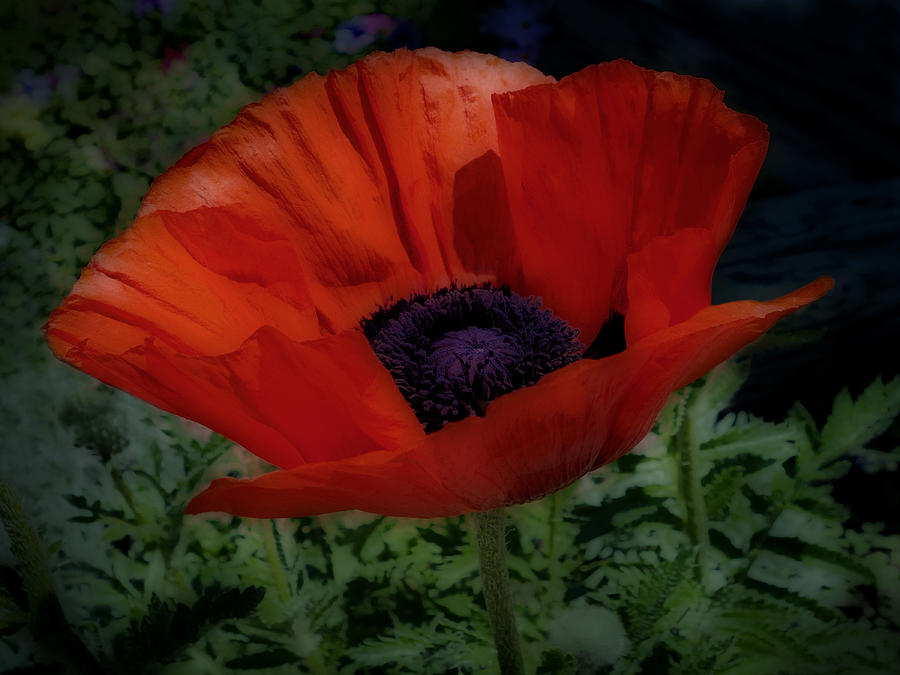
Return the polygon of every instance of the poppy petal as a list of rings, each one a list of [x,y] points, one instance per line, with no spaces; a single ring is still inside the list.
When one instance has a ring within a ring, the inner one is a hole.
[[[713,231],[699,228],[684,228],[671,235],[655,237],[642,248],[627,256],[627,280],[626,284],[628,309],[625,319],[626,344],[631,344],[656,331],[686,320],[699,310],[710,305],[712,276],[719,255]]]
[[[613,461],[633,447],[648,432],[671,392],[683,387],[760,336],[780,318],[822,296],[834,283],[825,277],[780,298],[766,302],[741,301],[706,308],[684,322],[654,334],[618,354],[603,359],[580,361],[543,378],[536,386],[512,392],[491,404],[484,419],[470,418],[434,434],[434,457],[449,490],[481,510],[536,499],[569,484],[586,472]]]
[[[58,358],[160,407],[216,429],[283,469],[251,480],[219,479],[189,504],[189,511],[224,510],[238,515],[281,517],[355,509],[400,516],[442,516],[487,509],[540,497],[626,452],[646,433],[670,392],[694,379],[767,330],[778,318],[824,294],[833,282],[825,278],[776,300],[708,306],[711,271],[731,233],[766,150],[765,126],[722,105],[722,93],[705,80],[649,71],[622,61],[587,69],[556,84],[532,68],[489,56],[428,50],[372,55],[343,71],[308,77],[250,107],[153,183],[134,226],[100,250],[44,329]],[[428,436],[359,329],[359,320],[393,299],[481,280],[509,284],[519,293],[540,295],[556,314],[582,330],[588,344],[613,309],[626,316],[626,351],[603,359],[579,361],[492,402],[483,418],[470,417]]]
[[[763,159],[769,138],[764,125],[753,117],[732,111],[722,103],[723,94],[706,80],[644,69],[621,60],[590,67],[561,80],[556,86],[543,85],[493,96],[500,149],[523,267],[524,285],[520,292],[540,295],[547,306],[581,330],[589,343],[612,309],[626,315],[625,262],[628,253],[642,248],[659,235],[670,235],[686,227],[711,230],[718,252],[729,239]],[[706,279],[709,269],[696,269],[697,275]]]
[[[320,326],[292,246],[270,228],[247,215],[208,206],[186,214],[158,211],[141,218],[121,236],[106,244],[95,256],[61,306],[51,314],[44,331],[54,355],[113,386],[119,387],[165,410],[185,416],[228,436],[264,459],[279,466],[293,466],[300,462],[342,457],[414,441],[424,432],[362,334],[355,331],[319,339]],[[355,400],[362,391],[366,395],[362,404]]]
[[[273,327],[263,327],[230,353],[212,356],[183,353],[171,348],[164,340],[147,336],[143,343],[120,353],[109,353],[107,345],[96,350],[93,340],[81,340],[66,333],[63,319],[48,328],[48,339],[57,356],[110,385],[118,387],[161,408],[199,422],[232,439],[263,459],[285,469],[302,463],[349,457],[364,452],[412,445],[425,436],[421,426],[361,333],[355,330],[312,341],[296,342]]]
[[[453,174],[458,167],[497,148],[490,95],[496,91],[551,80],[529,66],[473,53],[449,54],[434,49],[373,55],[343,72],[310,76],[252,106],[155,181],[133,226],[100,250],[44,329],[57,356],[162,408],[194,419],[234,438],[265,459],[283,466],[408,444],[422,433],[408,406],[362,336],[343,335],[391,297],[402,297],[467,276],[460,260],[474,257],[453,253]],[[235,367],[253,349],[289,350],[284,345],[314,340],[281,370],[269,358],[259,372]],[[353,350],[341,364],[338,352],[316,364],[303,362],[307,351],[350,342]],[[311,403],[274,420],[271,410],[288,390],[292,399]],[[347,380],[348,363],[357,363],[359,382]],[[349,401],[362,390],[368,399],[362,406]],[[341,433],[325,433],[336,419]],[[346,394],[326,393],[340,383]],[[502,255],[502,242],[497,242],[495,257]],[[317,342],[332,335],[335,342]]]
[[[452,54],[433,49],[373,54],[344,70],[323,77],[313,74],[243,110],[239,117],[157,179],[143,202],[141,216],[160,210],[187,212],[210,206],[241,212],[248,210],[294,244],[319,321],[331,332],[347,330],[390,297],[405,297],[470,277],[454,248],[454,174],[461,167],[497,147],[491,94],[553,80],[528,65],[470,52]]]
[[[458,251],[456,245],[471,246],[465,239],[475,233],[468,222],[461,222],[456,208],[461,200],[456,173],[465,166],[480,167],[479,160],[496,155],[498,144],[491,95],[555,81],[524,63],[509,63],[496,57],[466,52],[451,54],[432,49],[398,53],[412,57],[405,63],[396,53],[375,55],[360,62],[355,81],[352,68],[334,75],[350,82],[339,91],[357,90],[360,102],[348,101],[344,108],[355,129],[361,127],[365,118],[374,147],[386,175],[397,222],[408,230],[408,244],[414,265],[422,272],[429,287],[447,286],[451,281],[470,283],[478,280],[467,266],[466,251]],[[489,194],[465,195],[466,203],[483,196],[482,209],[506,197],[500,188]],[[477,246],[490,247],[491,241],[482,242],[478,231]],[[464,229],[463,236],[455,230],[458,223]],[[502,255],[495,245],[494,255]]]
[[[59,309],[51,315],[47,327],[49,336],[59,329],[72,337],[74,342],[89,338],[95,350],[117,354],[142,344],[147,337],[154,336],[184,354],[217,354],[232,351],[263,325],[274,325],[296,340],[319,338],[320,327],[292,246],[249,215],[205,207],[188,215],[161,211],[141,218],[120,236],[105,244],[94,256]]]
[[[219,479],[190,503],[189,512],[220,510],[239,515],[259,517],[297,516],[351,509],[397,516],[435,517],[489,509],[539,498],[568,484],[590,470],[606,464],[630,449],[647,433],[670,393],[701,375],[761,335],[779,319],[825,294],[834,283],[827,277],[769,302],[742,301],[705,308],[683,322],[648,336],[622,353],[599,360],[582,360],[544,377],[537,385],[512,392],[491,403],[484,418],[471,417],[449,425],[412,448],[357,456],[347,461],[310,464],[248,480]]]
[[[422,464],[416,451],[394,452],[385,451],[369,453],[338,462],[331,461],[305,465],[300,469],[272,472],[253,479],[222,478],[214,480],[207,489],[194,497],[185,508],[186,513],[221,511],[246,517],[272,518],[322,514],[352,509],[401,517],[431,518],[455,515],[472,511],[473,507],[446,489],[431,469]]]

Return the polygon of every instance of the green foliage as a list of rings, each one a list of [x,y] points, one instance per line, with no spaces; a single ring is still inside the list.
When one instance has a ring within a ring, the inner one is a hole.
[[[218,623],[230,619],[242,618],[253,612],[265,594],[265,589],[251,586],[243,589],[234,588],[224,589],[216,587],[205,589],[196,602],[191,605],[183,603],[165,604],[154,594],[151,598],[145,614],[138,620],[133,620],[129,628],[114,639],[112,661],[108,669],[114,672],[135,671],[139,669],[150,672],[158,670],[160,664],[170,663],[176,659],[184,648],[196,642],[202,634]],[[240,663],[240,658],[231,661]]]
[[[110,411],[108,403],[97,396],[97,400],[86,401],[82,400],[70,401],[62,411],[60,417],[60,422],[65,426],[75,430],[75,447],[85,447],[97,453],[103,462],[107,462],[115,455],[123,451],[127,447],[129,440],[109,417]]]
[[[351,658],[357,668],[392,667],[390,672],[421,673],[444,673],[456,671],[471,672],[486,669],[495,658],[492,644],[485,642],[482,636],[487,627],[480,622],[472,628],[461,622],[451,623],[445,619],[437,618],[427,624],[414,626],[396,625],[384,635],[374,639],[367,639],[359,646],[346,650],[345,655]]]
[[[88,672],[158,670],[166,675],[214,673],[491,672],[494,658],[480,593],[477,559],[463,518],[420,522],[351,514],[270,522],[183,514],[187,501],[215,475],[253,475],[267,469],[222,438],[102,386],[50,360],[38,329],[100,243],[129,224],[151,180],[253,99],[312,70],[342,67],[358,55],[335,54],[330,43],[339,20],[378,11],[419,22],[436,7],[434,0],[251,1],[174,3],[172,12],[137,13],[131,0],[7,4],[0,9],[0,195],[0,422],[4,431],[0,471],[16,489],[43,544],[61,607],[43,627],[31,622],[26,563],[6,538],[0,548],[0,664],[12,672],[60,672],[76,657]],[[854,399],[844,391],[821,430],[799,404],[779,424],[724,410],[747,373],[731,364],[672,397],[653,431],[633,453],[553,496],[511,510],[510,569],[528,667],[541,673],[881,673],[900,663],[900,538],[877,523],[859,523],[831,493],[853,464],[870,473],[897,471],[900,451],[875,444],[900,412],[900,384],[876,382]],[[28,92],[20,83],[30,70],[46,90]]]
[[[900,603],[900,536],[881,534],[882,526],[868,523],[861,531],[846,527],[849,512],[831,496],[832,482],[846,473],[850,458],[897,453],[866,448],[900,413],[900,381],[874,383],[854,401],[843,391],[821,433],[799,404],[782,423],[767,422],[745,414],[721,412],[745,375],[729,363],[673,398],[654,431],[624,463],[620,461],[595,475],[591,504],[575,504],[572,515],[581,526],[585,557],[570,582],[581,585],[588,600],[617,610],[627,628],[632,648],[613,668],[614,673],[654,672],[661,665],[673,673],[761,673],[884,672],[885,664],[900,664],[898,610]]]
[[[833,499],[834,467],[849,460],[872,467],[868,456],[896,454],[872,444],[889,425],[900,382],[877,382],[853,400],[841,393],[822,431],[798,405],[779,424],[724,410],[746,373],[732,363],[674,396],[653,432],[628,456],[546,499],[511,509],[510,570],[528,668],[541,673],[766,673],[884,672],[884,665],[900,663],[900,538],[874,522],[848,527],[848,509]],[[36,510],[66,617],[97,663],[113,672],[140,667],[167,674],[244,671],[445,673],[491,671],[494,657],[481,597],[477,558],[464,518],[419,521],[350,514],[275,521],[183,516],[184,504],[212,476],[253,474],[267,469],[220,438],[106,388],[85,389],[79,377],[68,374],[57,389],[56,410],[80,410],[80,418],[65,412],[45,428],[48,452],[80,458],[82,469],[46,484],[40,494],[66,495],[52,509]],[[0,657],[22,666],[54,662],[43,641],[29,639],[27,603],[14,559],[0,573]],[[16,411],[22,428],[33,428],[37,408]],[[109,437],[129,439],[114,452],[96,451]]]
[[[877,380],[854,401],[846,388],[836,398],[831,416],[825,425],[814,449],[818,458],[819,474],[809,473],[809,479],[838,477],[842,474],[847,465],[836,461],[848,454],[865,460],[872,464],[896,468],[900,452],[900,448],[880,455],[865,448],[867,444],[885,432],[900,413],[900,390],[892,384]]]
[[[5,3],[0,9],[0,144],[0,342],[0,374],[16,370],[41,358],[44,349],[36,330],[71,285],[92,254],[106,239],[128,227],[150,182],[189,149],[226,123],[245,105],[307,73],[346,65],[359,55],[338,54],[331,48],[335,29],[341,19],[379,11],[418,22],[428,16],[435,0],[276,0],[209,3],[198,0],[166,0],[172,11],[162,14],[149,2],[94,0],[76,3],[45,1],[29,3]]]

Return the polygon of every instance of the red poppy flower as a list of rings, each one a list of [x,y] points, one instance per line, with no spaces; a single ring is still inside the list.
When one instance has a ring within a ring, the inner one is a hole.
[[[434,517],[488,509],[541,497],[627,452],[647,433],[668,395],[753,341],[780,318],[826,293],[833,283],[826,277],[776,300],[709,305],[714,265],[733,230],[766,151],[768,135],[761,121],[726,108],[720,91],[705,80],[642,69],[624,60],[593,66],[557,82],[526,65],[483,55],[427,50],[372,54],[346,70],[308,77],[263,99],[182,159],[153,184],[131,229],[101,248],[44,329],[55,355],[101,380],[228,436],[281,469],[250,480],[219,479],[190,503],[188,512],[221,511],[256,517],[296,516],[352,509],[399,516]],[[423,367],[419,357],[467,390],[440,400],[396,370]],[[493,319],[465,324],[476,303],[480,312],[503,312],[521,334],[509,338]],[[382,345],[411,344],[410,362],[372,348]],[[579,330],[583,345],[573,348],[571,328]],[[440,305],[443,325],[428,313]]]

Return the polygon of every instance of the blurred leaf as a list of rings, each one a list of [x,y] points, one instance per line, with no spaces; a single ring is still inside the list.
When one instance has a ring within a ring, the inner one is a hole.
[[[290,664],[296,664],[298,661],[298,656],[290,651],[279,648],[268,650],[268,651],[250,654],[227,661],[224,665],[228,668],[235,670],[258,670]]]
[[[900,412],[900,377],[886,383],[879,379],[866,388],[854,401],[846,388],[835,399],[830,417],[822,429],[819,452],[819,461],[821,466],[825,466],[831,461],[849,452],[861,448],[885,431]]]
[[[266,593],[263,587],[249,587],[244,589],[211,587],[206,589],[193,605],[165,603],[156,596],[152,597],[146,613],[139,621],[132,621],[131,626],[125,633],[119,635],[113,642],[113,660],[121,668],[142,667],[145,671],[153,668],[158,664],[172,663],[184,649],[198,640],[203,633],[222,621],[246,617],[253,612]]]

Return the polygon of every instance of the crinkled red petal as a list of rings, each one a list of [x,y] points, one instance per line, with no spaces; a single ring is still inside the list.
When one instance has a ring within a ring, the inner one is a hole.
[[[295,340],[316,339],[321,333],[294,248],[268,225],[246,213],[204,207],[188,214],[160,211],[141,218],[120,236],[107,243],[96,253],[63,303],[50,317],[47,331],[64,330],[76,343],[87,339],[95,351],[117,354],[142,344],[149,336],[159,339],[181,353],[211,355],[230,352],[263,326],[272,325]]]
[[[490,94],[551,80],[529,66],[474,53],[450,54],[431,49],[371,55],[345,71],[310,76],[252,106],[154,182],[134,225],[99,251],[46,327],[48,341],[58,358],[170,411],[193,419],[233,438],[261,457],[284,467],[408,444],[423,433],[407,405],[361,335],[345,335],[382,303],[454,281],[494,277],[489,261],[504,258],[503,242],[489,237],[478,243],[479,229],[454,229],[454,200],[469,189],[472,203],[503,182],[485,183],[478,168],[498,149]],[[479,174],[476,185],[454,184],[454,172],[468,163],[467,175]]]
[[[823,295],[834,283],[826,277],[770,302],[743,301],[705,308],[683,322],[650,335],[619,354],[598,361],[582,360],[547,376],[533,387],[518,390],[493,401],[484,418],[471,418],[448,425],[412,448],[357,456],[342,462],[311,464],[249,480],[219,479],[190,503],[189,512],[220,511],[255,517],[297,516],[351,509],[398,516],[433,517],[490,509],[537,498],[566,486],[588,471],[608,463],[632,448],[649,430],[670,393],[692,381],[768,330],[777,320]]]
[[[590,68],[554,86],[525,87],[553,80],[524,65],[472,53],[452,54],[430,50],[373,55],[344,71],[306,78],[252,106],[155,182],[132,229],[102,248],[46,327],[48,342],[58,357],[149,402],[212,427],[284,469],[249,481],[219,480],[190,504],[190,511],[217,510],[252,516],[303,515],[355,508],[392,515],[439,517],[538,498],[628,450],[646,433],[666,397],[765,331],[776,319],[826,292],[831,280],[822,280],[775,301],[708,306],[711,271],[735,224],[765,151],[767,135],[758,121],[725,108],[719,91],[706,81],[645,70],[623,61]],[[485,280],[510,283],[517,292],[541,295],[548,306],[591,338],[613,308],[626,314],[627,351],[599,361],[581,361],[493,402],[484,418],[468,418],[427,437],[357,327],[360,319],[388,300],[446,285]]]
[[[582,330],[589,343],[612,309],[626,314],[626,255],[647,246],[658,235],[671,235],[687,227],[712,231],[716,256],[686,273],[708,281],[715,259],[729,239],[766,152],[768,136],[764,125],[753,117],[732,111],[722,103],[722,93],[706,80],[643,69],[625,60],[589,67],[554,84],[494,95],[500,147],[524,281],[520,292],[537,294],[559,315]]]
[[[493,229],[511,229],[501,182],[490,170],[499,168],[497,134],[491,97],[494,93],[521,89],[536,84],[555,81],[523,63],[512,63],[490,56],[465,52],[454,54],[429,49],[417,51],[375,55],[346,70],[333,74],[336,96],[351,128],[358,131],[359,144],[366,156],[376,158],[384,174],[396,220],[413,264],[422,274],[428,288],[447,286],[451,281],[470,283],[486,276],[495,279],[497,270],[483,264],[483,256],[506,260],[509,253],[504,241],[492,236]],[[483,213],[473,221],[470,217],[475,208]],[[479,176],[479,183],[473,187],[473,175]],[[494,175],[495,184],[484,177]]]
[[[472,247],[492,249],[490,239],[482,247],[468,238],[482,234],[466,224],[457,236],[454,217],[455,175],[460,168],[498,149],[490,95],[552,80],[527,65],[469,52],[452,54],[433,49],[373,54],[344,70],[323,77],[313,74],[247,108],[230,124],[156,180],[143,202],[141,214],[164,210],[186,213],[208,206],[252,214],[293,244],[311,300],[325,332],[338,332],[354,326],[391,296],[400,298],[458,281],[467,282],[495,275],[478,263],[481,256],[502,257],[503,251],[472,254]]]
[[[108,384],[122,389],[163,409],[197,421],[229,437],[263,459],[286,469],[302,463],[346,458],[361,453],[412,445],[425,436],[419,423],[361,333],[355,330],[312,341],[296,342],[273,327],[263,327],[229,353],[212,356],[184,353],[172,348],[164,339],[145,336],[144,342],[120,352],[66,331],[67,311],[62,308],[47,327],[47,338],[57,356]],[[87,320],[98,328],[106,321],[108,334],[117,340],[115,327],[100,315],[77,318],[79,327]]]

